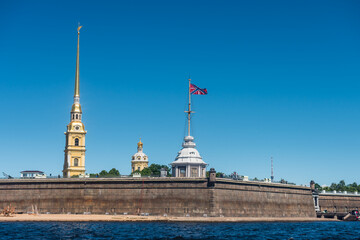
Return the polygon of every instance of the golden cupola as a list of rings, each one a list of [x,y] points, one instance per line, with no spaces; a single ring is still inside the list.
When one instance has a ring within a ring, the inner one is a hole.
[[[137,142],[138,148],[139,149],[141,149],[141,151],[143,147],[143,143],[141,141],[141,137],[138,143]]]

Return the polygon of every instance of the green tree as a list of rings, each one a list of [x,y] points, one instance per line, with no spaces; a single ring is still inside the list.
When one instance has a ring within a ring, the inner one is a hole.
[[[342,180],[338,183],[340,184],[337,184],[336,189],[338,191],[345,191],[346,185],[344,180]]]
[[[103,177],[113,177],[120,176],[120,172],[117,169],[113,168],[108,172],[106,170],[102,170],[99,174],[98,173],[99,177],[105,178]]]
[[[287,184],[288,184],[288,181],[284,180],[286,179],[282,179],[281,178],[280,183]]]
[[[132,176],[136,173],[140,173],[141,175],[141,171],[137,170],[136,170],[132,172],[131,175]]]
[[[357,188],[351,186],[347,186],[346,189],[346,191],[350,192],[354,192],[357,191]]]
[[[118,170],[114,168],[112,168],[108,173],[108,175],[115,176],[120,176],[120,174]]]
[[[344,180],[339,181],[339,183],[333,183],[328,187],[324,187],[319,190],[331,191],[335,191],[333,190],[340,192],[340,191],[342,192],[346,191],[349,192],[353,192],[360,191],[360,184],[359,186],[356,182],[346,185],[346,184]]]
[[[353,183],[348,185],[350,187],[357,188],[358,186],[356,182]]]
[[[321,186],[317,183],[315,183],[315,189],[319,190],[317,191],[322,191],[323,190]]]
[[[100,177],[103,177],[108,175],[108,172],[106,170],[102,170],[99,174]]]
[[[167,174],[169,177],[170,172],[170,168],[168,166],[164,165],[155,164],[151,164],[149,168],[150,169],[152,173],[151,175],[156,176],[160,176],[160,174],[161,168],[165,168],[167,170]]]
[[[142,176],[151,176],[152,174],[152,172],[150,168],[145,168],[140,172]]]
[[[225,176],[225,174],[221,172],[216,172],[216,177],[219,178],[224,178]],[[209,171],[206,171],[206,176],[208,179],[209,175]]]
[[[326,187],[322,188],[322,190],[329,191],[334,191],[334,190],[343,192],[344,191],[353,192],[358,191],[359,187],[356,182],[355,182],[351,184],[346,185],[345,181],[343,180],[341,180],[338,184],[334,183],[331,184],[330,187]]]
[[[330,188],[331,191],[337,190],[337,184],[336,183],[332,183],[329,188]]]
[[[225,174],[221,172],[216,172],[216,177],[219,178],[223,178]]]

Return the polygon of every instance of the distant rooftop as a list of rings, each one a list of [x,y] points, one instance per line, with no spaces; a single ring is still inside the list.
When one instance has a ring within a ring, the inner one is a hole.
[[[43,172],[38,170],[27,170],[19,172],[22,173],[41,173],[41,174],[45,172]]]

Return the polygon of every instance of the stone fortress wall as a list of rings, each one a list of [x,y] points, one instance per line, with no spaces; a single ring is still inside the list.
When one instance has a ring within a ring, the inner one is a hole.
[[[87,212],[94,214],[140,214],[178,216],[213,216],[236,217],[316,217],[311,189],[306,187],[282,184],[244,181],[238,181],[212,177],[208,178],[141,178],[79,179],[74,178],[64,179],[12,179],[0,180],[0,207],[4,208],[10,204],[16,208],[17,212],[31,212],[35,205],[39,213],[60,213],[83,214]]]
[[[259,217],[316,217],[314,204],[310,188],[292,185],[282,184],[251,182],[241,182],[222,179],[216,182],[216,188],[217,201],[222,205],[217,208],[224,216],[239,216],[250,217],[254,216]]]
[[[325,211],[331,213],[347,213],[353,210],[360,210],[360,194],[346,193],[333,193],[327,192],[329,193],[319,193],[319,211],[321,212]]]

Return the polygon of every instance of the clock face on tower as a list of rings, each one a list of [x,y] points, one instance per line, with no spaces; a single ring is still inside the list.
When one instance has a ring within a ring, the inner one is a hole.
[[[80,130],[80,126],[76,126],[73,128],[77,131]]]

